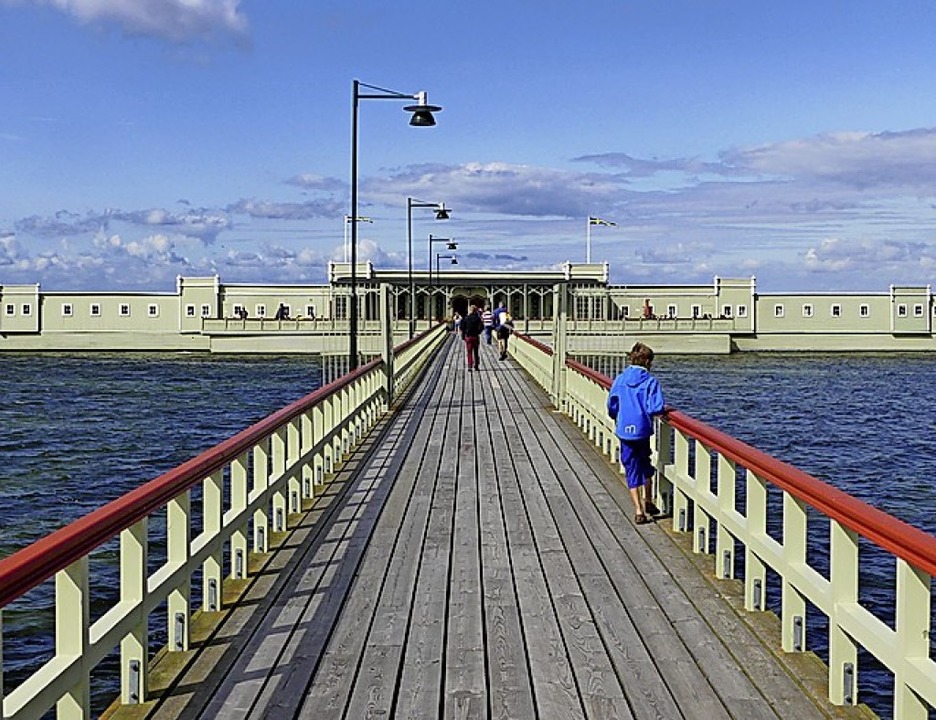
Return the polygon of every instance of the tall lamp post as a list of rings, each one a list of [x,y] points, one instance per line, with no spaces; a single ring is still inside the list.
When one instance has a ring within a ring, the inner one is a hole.
[[[344,262],[349,262],[349,226],[352,221],[357,222],[362,222],[373,223],[372,219],[368,217],[361,217],[353,218],[349,215],[344,215],[343,253]]]
[[[351,153],[351,201],[350,218],[358,218],[358,122],[360,101],[370,99],[415,100],[416,104],[403,107],[404,111],[412,113],[409,125],[417,127],[430,127],[436,124],[433,113],[440,111],[441,107],[428,104],[426,91],[421,91],[415,94],[407,94],[363,83],[356,79],[353,82]],[[358,316],[357,279],[357,222],[351,222],[351,268],[349,338],[349,371],[358,368]]]
[[[445,206],[444,202],[434,203],[421,201],[408,196],[407,201],[407,228],[408,250],[408,273],[409,295],[409,335],[412,339],[415,334],[415,291],[413,275],[413,245],[412,222],[412,208],[435,208],[435,220],[449,220],[449,211]]]
[[[443,242],[447,244],[446,249],[452,251],[457,250],[457,242],[450,238],[435,237],[431,233],[428,238],[428,247],[429,251],[428,264],[429,279],[430,295],[429,294],[430,301],[429,318],[431,323],[432,318],[431,316],[434,309],[434,298],[435,294],[432,279],[432,248],[433,244]]]

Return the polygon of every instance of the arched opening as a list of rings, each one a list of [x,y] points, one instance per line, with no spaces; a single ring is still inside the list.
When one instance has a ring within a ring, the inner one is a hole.
[[[469,299],[463,295],[455,295],[451,301],[453,312],[457,312],[463,317],[468,313]]]

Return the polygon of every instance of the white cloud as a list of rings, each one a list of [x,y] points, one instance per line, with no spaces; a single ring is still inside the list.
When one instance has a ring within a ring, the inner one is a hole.
[[[35,4],[52,6],[86,24],[106,23],[119,25],[127,34],[153,36],[175,41],[183,41],[220,34],[244,35],[247,30],[247,19],[240,9],[241,0],[24,0]]]

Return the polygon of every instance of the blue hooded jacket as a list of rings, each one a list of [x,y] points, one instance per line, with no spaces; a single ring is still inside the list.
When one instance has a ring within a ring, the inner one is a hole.
[[[665,405],[663,393],[658,381],[646,368],[638,365],[630,365],[620,374],[615,379],[610,390],[607,403],[608,412],[611,418],[616,420],[615,432],[618,437],[625,440],[639,440],[649,438],[653,433],[652,416],[663,412]]]

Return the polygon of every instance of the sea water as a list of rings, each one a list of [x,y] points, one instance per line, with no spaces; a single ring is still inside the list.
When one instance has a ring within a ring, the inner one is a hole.
[[[303,356],[243,356],[103,354],[0,355],[0,558],[7,555],[202,452],[323,384],[319,361]],[[925,354],[822,354],[798,353],[719,356],[658,356],[652,370],[661,382],[669,404],[930,533],[936,535],[936,489],[932,480],[936,475],[936,356]],[[7,689],[48,655],[53,630],[49,617],[15,610],[4,613],[4,657]],[[861,698],[885,718],[890,714],[890,679],[865,656],[860,667]],[[893,564],[886,556],[861,556],[879,580],[863,582],[863,603],[891,607]],[[118,693],[112,660],[101,670],[94,703],[98,710]],[[611,376],[621,368],[621,358],[588,358],[591,365]],[[114,562],[103,565],[117,583]]]

